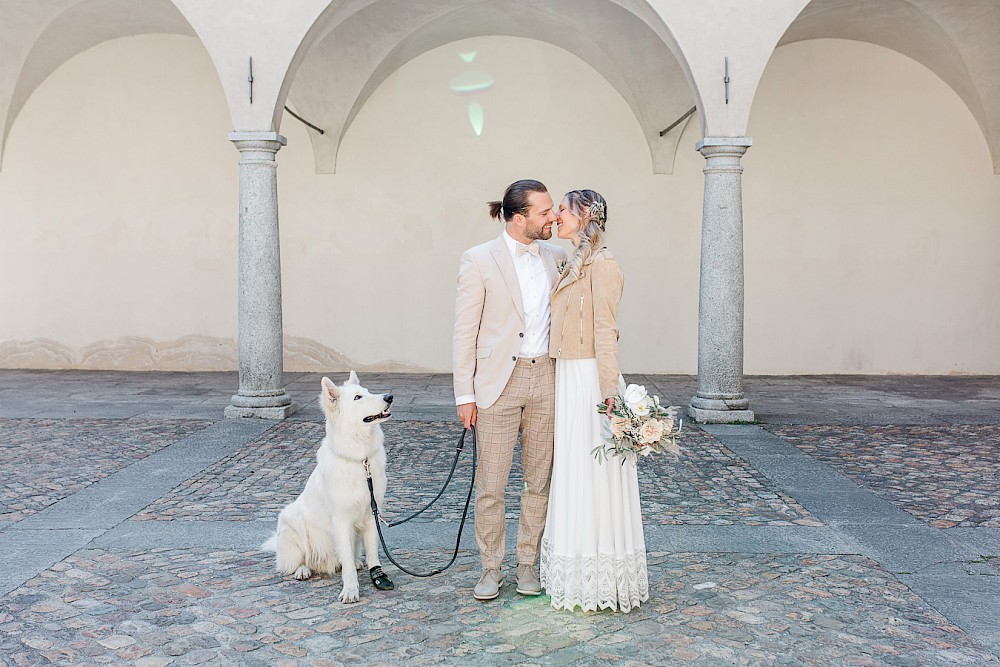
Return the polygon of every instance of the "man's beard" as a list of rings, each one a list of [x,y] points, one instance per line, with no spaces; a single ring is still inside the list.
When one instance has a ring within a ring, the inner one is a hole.
[[[551,236],[551,227],[547,236],[545,233],[545,224],[536,229],[525,228],[525,236],[530,239],[535,240],[548,240]]]

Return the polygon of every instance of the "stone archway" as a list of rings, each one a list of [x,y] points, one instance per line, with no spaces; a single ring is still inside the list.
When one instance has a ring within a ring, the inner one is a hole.
[[[622,6],[605,0],[559,0],[543,6],[522,0],[485,3],[424,2],[414,3],[403,0],[383,0],[368,4],[333,25],[306,54],[290,88],[289,96],[297,111],[324,130],[324,134],[310,130],[318,173],[334,173],[341,141],[361,107],[376,88],[394,71],[418,55],[446,43],[486,35],[514,36],[548,42],[576,55],[607,79],[630,106],[648,144],[653,173],[671,173],[680,132],[660,133],[697,103],[682,65],[659,35],[650,26]]]
[[[890,49],[921,63],[944,81],[960,96],[979,125],[991,153],[994,172],[1000,174],[1000,88],[996,84],[996,73],[1000,68],[1000,45],[996,38],[1000,31],[1000,4],[986,0],[978,0],[955,5],[927,0],[885,0],[875,3],[858,0],[812,0],[789,27],[778,45],[819,38],[838,38],[866,42]]]
[[[160,33],[194,36],[195,32],[170,0],[149,0],[138,5],[131,3],[124,9],[120,0],[62,0],[58,1],[23,3],[23,7],[0,12],[4,19],[0,24],[0,43],[7,45],[10,54],[0,65],[0,165],[2,165],[3,150],[12,127],[25,103],[37,87],[53,72],[72,57],[100,43],[130,35]]]

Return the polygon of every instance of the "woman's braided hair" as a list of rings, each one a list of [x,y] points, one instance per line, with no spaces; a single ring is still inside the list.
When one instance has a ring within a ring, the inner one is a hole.
[[[593,190],[573,190],[566,195],[570,210],[582,220],[582,228],[579,232],[581,242],[576,248],[574,254],[568,261],[562,275],[561,282],[570,282],[578,278],[582,269],[594,252],[604,247],[604,240],[607,215],[607,203],[601,194]]]

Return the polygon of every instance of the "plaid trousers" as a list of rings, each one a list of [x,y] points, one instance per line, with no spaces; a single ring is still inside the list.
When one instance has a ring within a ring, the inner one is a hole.
[[[517,542],[517,564],[535,564],[545,523],[553,458],[555,361],[547,356],[532,359],[519,358],[504,390],[492,407],[478,411],[477,424],[478,461],[476,482],[475,525],[476,537],[484,569],[500,569],[505,553],[506,528],[505,517],[505,490],[508,483],[517,436],[520,432],[522,463],[526,488],[522,490]]]

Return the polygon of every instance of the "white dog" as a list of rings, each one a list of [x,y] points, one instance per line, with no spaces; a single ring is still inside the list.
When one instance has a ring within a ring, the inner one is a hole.
[[[277,571],[300,580],[308,579],[314,572],[333,574],[338,570],[342,571],[343,588],[339,597],[342,603],[359,602],[359,583],[356,569],[361,567],[360,554],[363,542],[367,566],[376,587],[385,590],[394,586],[381,569],[377,551],[378,537],[370,504],[370,497],[365,466],[367,462],[380,512],[387,484],[385,471],[386,457],[380,423],[390,417],[391,394],[373,394],[359,384],[358,376],[352,371],[347,382],[340,387],[324,376],[319,401],[326,418],[326,434],[317,453],[317,464],[299,497],[280,512],[276,532],[261,548],[276,552]]]

